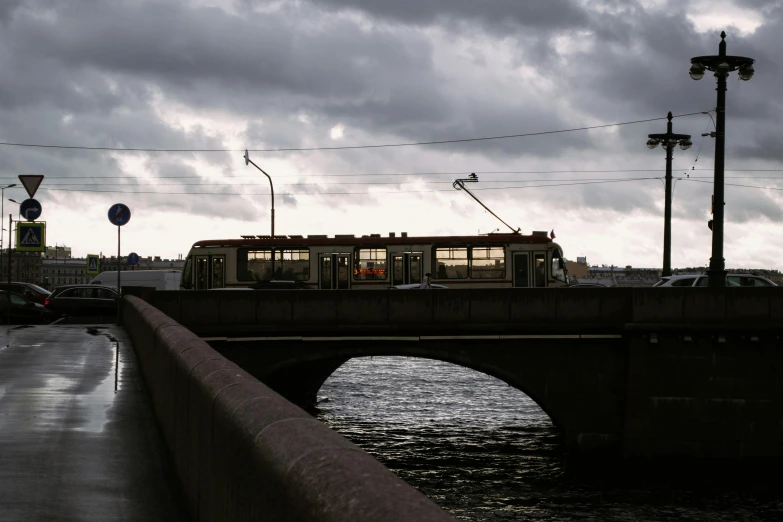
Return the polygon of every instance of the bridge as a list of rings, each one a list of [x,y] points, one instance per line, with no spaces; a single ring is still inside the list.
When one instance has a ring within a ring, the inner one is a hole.
[[[635,459],[686,457],[752,462],[783,457],[783,291],[778,288],[605,288],[569,289],[482,289],[434,291],[219,291],[151,292],[142,296],[156,308],[201,337],[217,351],[291,401],[304,408],[313,406],[318,389],[334,370],[353,357],[397,354],[452,362],[496,377],[524,392],[545,411],[562,434],[570,454],[577,457],[606,456]]]

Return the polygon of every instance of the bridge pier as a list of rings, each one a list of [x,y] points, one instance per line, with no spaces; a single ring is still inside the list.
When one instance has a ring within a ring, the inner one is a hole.
[[[652,459],[662,457],[758,461],[774,456],[783,458],[783,352],[780,348],[780,335],[775,332],[722,332],[662,329],[657,331],[639,332],[629,336],[628,388],[624,435],[624,454],[627,458]]]

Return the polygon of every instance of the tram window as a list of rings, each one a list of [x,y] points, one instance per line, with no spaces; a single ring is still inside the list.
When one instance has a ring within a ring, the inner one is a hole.
[[[441,279],[464,279],[468,277],[468,268],[469,264],[467,247],[435,247],[436,273],[436,278]]]
[[[191,289],[193,285],[192,281],[193,261],[193,256],[188,256],[185,263],[181,278],[181,286],[186,289]]]
[[[353,276],[355,280],[386,280],[388,276],[386,253],[386,248],[355,248]]]
[[[471,249],[471,266],[470,277],[479,279],[496,278],[505,278],[505,247],[475,247]]]
[[[272,257],[272,248],[251,250],[247,249],[237,249],[237,280],[242,281],[266,281],[274,279],[305,281],[309,279],[309,249],[274,249],[274,263]],[[274,275],[272,270],[274,264]]]
[[[565,262],[558,250],[554,250],[552,253],[552,265],[551,269],[552,277],[557,280],[564,283],[567,282],[567,276]]]
[[[546,274],[546,254],[534,254],[534,287],[547,287]]]
[[[224,269],[225,261],[225,257],[221,256],[216,256],[212,258],[212,288],[221,288],[225,287],[225,273]]]

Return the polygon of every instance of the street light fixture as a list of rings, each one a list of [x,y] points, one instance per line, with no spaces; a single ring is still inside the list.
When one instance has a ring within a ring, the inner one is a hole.
[[[672,132],[672,113],[668,112],[667,132],[663,134],[648,134],[647,148],[655,149],[660,143],[666,151],[665,203],[664,241],[663,250],[663,267],[662,276],[671,276],[671,211],[672,189],[672,152],[676,144],[683,150],[689,149],[692,145],[691,136],[686,134],[676,134]]]
[[[21,205],[21,202],[19,202],[11,198],[9,198],[8,201]],[[18,220],[21,221],[21,208],[19,208],[18,215]]]
[[[262,169],[249,158],[248,150],[246,149],[244,157],[246,165],[251,164],[264,174],[268,179],[270,183],[271,199],[271,238],[274,243],[275,237],[275,219],[274,196],[274,191],[271,177]],[[274,270],[275,252],[273,246],[272,251],[272,272],[271,279],[274,279]]]
[[[717,119],[715,136],[716,140],[714,170],[714,190],[712,206],[713,219],[712,224],[712,252],[708,274],[710,287],[725,287],[726,281],[725,260],[723,256],[724,216],[724,167],[725,145],[725,103],[726,81],[729,72],[738,71],[739,79],[745,81],[750,80],[754,73],[753,65],[755,60],[750,58],[737,56],[726,56],[726,32],[721,32],[721,41],[719,45],[719,54],[715,56],[705,56],[695,57],[691,59],[690,75],[693,80],[700,80],[704,75],[706,70],[713,71],[717,81]]]

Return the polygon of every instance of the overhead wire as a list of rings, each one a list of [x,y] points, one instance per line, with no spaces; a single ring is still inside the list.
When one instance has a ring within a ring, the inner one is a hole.
[[[590,130],[643,123],[667,119],[664,117],[646,119],[565,129],[484,137],[399,143],[366,145],[305,147],[264,149],[248,149],[249,152],[295,152],[341,150],[387,148],[464,143],[517,138],[548,135]],[[0,142],[0,146],[72,150],[123,152],[180,153],[244,152],[245,149],[166,149],[144,148],[104,147],[44,144],[13,142]],[[696,112],[676,115],[675,118],[691,116],[704,113]]]
[[[477,170],[458,172],[423,172],[369,173],[328,174],[330,173],[282,175],[274,176],[275,181],[290,178],[297,178],[322,177],[326,178],[337,177],[396,177],[400,176],[413,177],[444,176],[457,176],[468,175],[472,173],[489,175],[500,174],[598,174],[624,173],[663,172],[662,168],[655,169],[609,169],[575,170],[496,171],[483,171]],[[150,176],[123,178],[116,176],[46,176],[47,181],[52,180],[75,180],[79,179],[100,180],[112,180],[133,179],[144,180],[167,179],[195,179],[206,180],[219,179],[223,180],[242,179],[258,179],[258,175],[253,174],[216,178],[207,178],[199,175],[181,176]],[[783,173],[783,169],[725,169],[724,172],[776,172]],[[0,177],[0,183],[19,181],[15,175],[8,177]],[[712,171],[712,168],[698,168],[691,171]],[[773,176],[768,179],[777,179]]]
[[[149,191],[110,190],[88,189],[70,189],[62,188],[40,187],[39,190],[70,192],[105,193],[140,194],[175,195],[199,195],[222,196],[261,196],[270,195],[270,192],[254,193],[226,193],[204,192],[171,192]],[[470,190],[506,190],[536,188],[544,188],[562,186],[583,185],[661,179],[656,177],[644,178],[622,179],[610,180],[567,183],[500,187],[477,187]],[[410,190],[378,192],[325,192],[303,193],[275,193],[280,196],[309,196],[332,195],[363,195],[394,194],[426,193],[443,192],[453,192],[453,190],[445,189],[434,189],[430,190]]]
[[[779,187],[769,187],[748,185],[733,183],[725,183],[725,185],[730,186],[742,187],[747,188],[752,188],[768,190],[779,191],[783,191],[783,188]],[[690,181],[695,183],[699,183],[714,184],[714,181],[702,180],[690,178],[682,178],[682,181]]]

